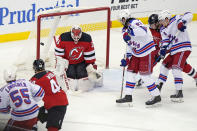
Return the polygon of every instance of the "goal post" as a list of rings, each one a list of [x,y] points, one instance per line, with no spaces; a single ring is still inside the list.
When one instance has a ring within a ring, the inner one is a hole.
[[[109,60],[110,44],[110,33],[111,19],[110,21],[111,17],[111,9],[108,7],[98,7],[94,8],[82,9],[67,11],[53,12],[43,14],[39,14],[37,17],[37,42],[36,55],[36,59],[39,59],[40,58],[40,54],[41,34],[42,18],[51,17],[67,15],[70,15],[80,13],[96,12],[99,11],[107,11],[106,17],[107,21],[106,34],[106,57],[105,68],[109,68]]]

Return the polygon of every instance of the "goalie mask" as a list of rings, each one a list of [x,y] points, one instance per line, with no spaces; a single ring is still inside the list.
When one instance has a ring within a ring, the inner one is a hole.
[[[71,29],[71,36],[75,43],[76,45],[78,43],[79,39],[80,39],[82,34],[82,30],[81,30],[80,26],[75,25],[75,27],[74,25]]]
[[[36,72],[40,71],[45,70],[45,64],[43,60],[41,59],[37,59],[39,60],[35,60],[33,63],[33,68],[35,72]]]

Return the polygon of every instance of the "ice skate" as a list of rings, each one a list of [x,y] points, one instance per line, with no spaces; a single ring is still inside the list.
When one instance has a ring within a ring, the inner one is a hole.
[[[136,84],[137,89],[138,88],[142,87],[142,86],[144,82],[143,83],[142,79],[139,79],[137,83]]]
[[[116,102],[118,105],[127,104],[125,105],[132,106],[132,95],[125,95],[125,97],[120,99],[117,99]]]
[[[161,90],[163,85],[162,81],[161,83],[158,84],[160,85],[156,85],[160,92],[161,92]]]
[[[161,100],[161,96],[160,95],[158,96],[151,97],[153,98],[145,103],[147,106],[147,107],[151,107],[160,105]]]
[[[178,90],[177,89],[176,94],[170,96],[171,100],[171,101],[180,103],[183,102],[184,102],[183,99],[183,95],[182,90]]]

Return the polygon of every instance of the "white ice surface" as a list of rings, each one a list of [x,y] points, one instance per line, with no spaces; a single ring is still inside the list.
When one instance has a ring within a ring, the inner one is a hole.
[[[120,97],[120,93],[122,77],[122,69],[119,65],[125,49],[122,39],[120,31],[121,31],[120,27],[119,29],[112,29],[111,32],[110,63],[110,69],[104,70],[104,86],[85,93],[79,94],[74,94],[68,93],[69,104],[65,118],[62,127],[62,131],[133,131],[197,131],[197,88],[193,79],[185,74],[183,72],[184,82],[183,92],[184,94],[184,103],[174,103],[170,101],[169,96],[174,93],[174,82],[173,77],[170,71],[167,83],[163,86],[162,93],[162,105],[158,107],[154,108],[146,108],[145,103],[150,97],[147,89],[145,88],[136,89],[133,94],[133,107],[120,107],[116,105],[115,100]],[[13,63],[17,57],[18,53],[20,52],[26,41],[19,41],[15,42],[5,43],[0,44],[0,83],[3,83],[2,73],[4,68]],[[197,36],[196,38],[197,30],[197,22],[192,22],[188,27],[188,32],[189,32],[193,47],[193,51],[189,57],[188,61],[193,67],[197,69]],[[153,76],[156,78],[159,73],[159,68],[160,64],[158,64],[154,70]],[[38,131],[45,131],[45,124],[38,123]],[[29,79],[33,74],[33,72],[20,76],[21,77]],[[0,119],[7,119],[10,115],[0,115]],[[99,33],[95,34],[95,35],[99,36]]]

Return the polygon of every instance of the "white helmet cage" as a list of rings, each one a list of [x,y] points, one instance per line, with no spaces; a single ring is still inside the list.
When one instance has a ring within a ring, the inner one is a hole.
[[[7,82],[16,80],[16,74],[17,68],[16,67],[12,67],[12,66],[4,70],[4,80]]]
[[[158,19],[161,20],[165,20],[166,18],[170,19],[171,18],[171,14],[168,10],[165,10],[161,11],[158,15]]]
[[[74,42],[78,42],[81,37],[82,34],[82,30],[80,26],[76,25],[74,25],[73,27],[72,25],[71,32],[71,36],[74,41]]]
[[[129,10],[122,10],[118,15],[118,19],[124,26],[126,21],[129,17],[130,19],[130,14]]]

